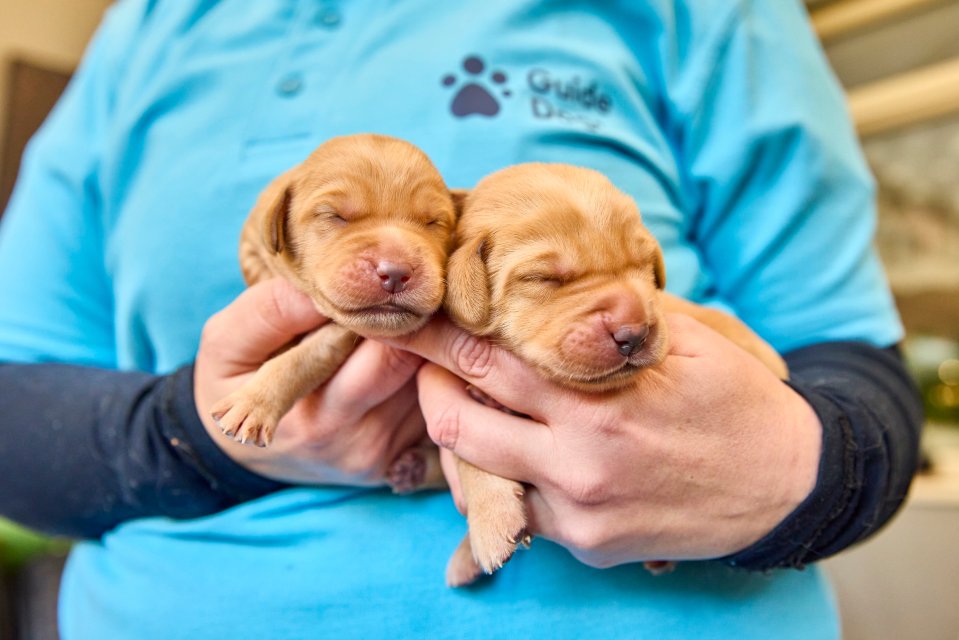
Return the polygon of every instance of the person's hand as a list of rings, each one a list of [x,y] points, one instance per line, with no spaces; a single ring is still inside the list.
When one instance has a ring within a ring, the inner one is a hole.
[[[763,537],[796,508],[815,486],[821,443],[821,426],[810,405],[752,357],[712,330],[687,316],[669,315],[671,348],[663,364],[642,372],[634,386],[614,393],[588,394],[563,389],[547,381],[514,356],[439,319],[411,337],[394,342],[438,364],[425,364],[418,375],[420,402],[432,438],[444,448],[444,468],[460,510],[464,509],[449,451],[487,471],[531,485],[527,494],[531,533],[556,541],[590,566],[605,567],[633,561],[717,558],[740,550]],[[468,381],[501,403],[532,418],[516,417],[473,401],[465,389]]]
[[[418,356],[369,340],[363,341],[328,383],[301,399],[279,423],[273,443],[267,449],[238,443],[223,434],[210,416],[210,407],[250,378],[262,363],[298,336],[316,329],[327,321],[307,297],[279,278],[252,286],[205,324],[195,365],[194,391],[197,410],[210,436],[229,456],[248,469],[273,479],[297,483],[355,485],[384,485],[384,472],[397,455],[426,438],[425,424],[417,402],[415,375],[422,361]]]

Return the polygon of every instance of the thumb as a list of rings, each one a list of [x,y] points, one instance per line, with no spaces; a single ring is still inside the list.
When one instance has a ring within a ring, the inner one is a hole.
[[[470,397],[464,382],[438,365],[427,363],[421,367],[417,378],[420,406],[426,421],[430,437],[438,444],[479,468],[499,476],[523,482],[538,483],[546,469],[544,465],[551,440],[548,427],[534,420],[509,414],[482,404]]]
[[[201,348],[209,354],[215,354],[217,361],[246,370],[257,367],[298,336],[308,332],[325,323],[328,319],[319,312],[310,298],[297,290],[287,280],[275,278],[257,284],[247,289],[225,308],[210,318],[204,328]]]

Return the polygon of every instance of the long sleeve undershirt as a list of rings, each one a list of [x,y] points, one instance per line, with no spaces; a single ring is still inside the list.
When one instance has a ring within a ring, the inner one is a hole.
[[[188,518],[209,514],[288,486],[247,471],[223,453],[207,434],[197,414],[193,397],[192,366],[163,377],[58,364],[8,364],[0,366],[0,459],[4,480],[0,488],[0,514],[45,533],[81,538],[95,538],[128,519],[152,516]],[[822,455],[816,488],[801,506],[763,540],[723,560],[731,565],[753,570],[799,566],[830,556],[877,531],[901,505],[918,464],[918,444],[922,418],[918,396],[896,348],[878,349],[862,343],[838,342],[804,347],[785,356],[792,372],[789,384],[811,403],[823,425]]]

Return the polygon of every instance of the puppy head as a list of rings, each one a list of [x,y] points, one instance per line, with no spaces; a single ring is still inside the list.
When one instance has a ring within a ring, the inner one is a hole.
[[[457,230],[458,245],[449,262],[446,310],[454,321],[474,333],[490,336],[561,384],[578,389],[600,391],[626,386],[637,371],[660,361],[665,355],[667,335],[657,296],[665,284],[665,273],[661,249],[641,221],[635,203],[598,172],[577,167],[534,163],[514,166],[488,176],[467,196]]]
[[[445,268],[456,218],[454,199],[436,168],[422,151],[407,142],[383,136],[366,134],[331,139],[315,150],[303,163],[280,176],[264,191],[252,215],[258,216],[264,252],[276,269],[312,297],[319,309],[338,323],[365,336],[397,336],[418,329],[440,306],[444,295]]]

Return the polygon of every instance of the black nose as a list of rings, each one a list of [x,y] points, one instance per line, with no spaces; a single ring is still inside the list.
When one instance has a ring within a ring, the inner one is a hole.
[[[646,323],[641,325],[623,325],[612,334],[613,339],[616,343],[618,352],[622,355],[626,357],[630,356],[638,352],[644,344],[649,334],[649,327]]]
[[[391,293],[399,293],[406,289],[408,283],[411,277],[411,269],[406,265],[385,261],[378,264],[376,271],[380,279],[381,285],[385,290]]]

